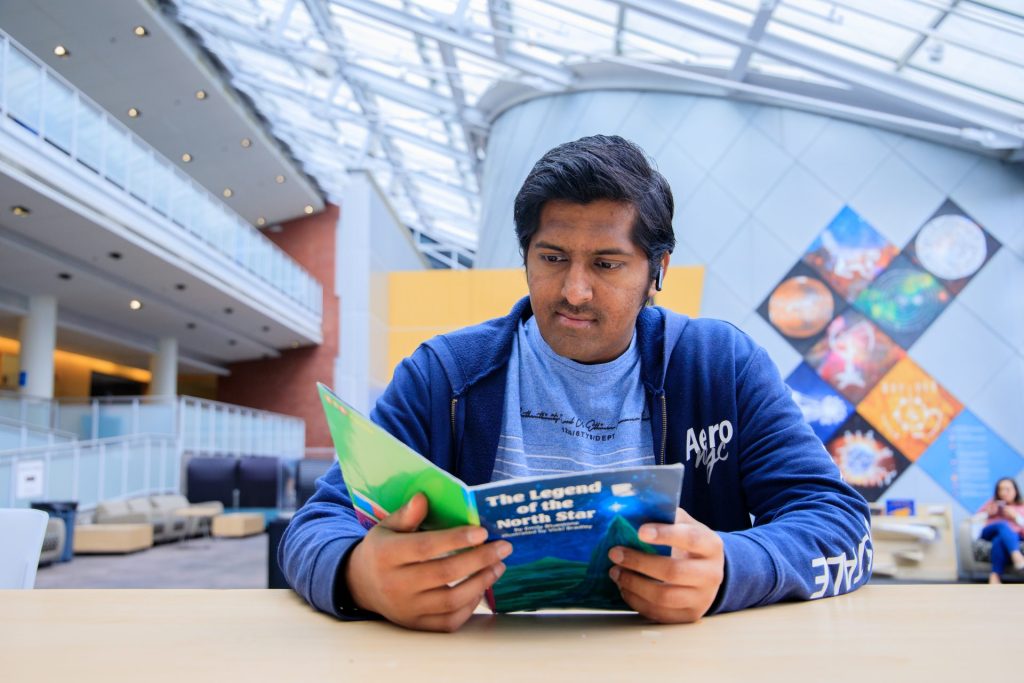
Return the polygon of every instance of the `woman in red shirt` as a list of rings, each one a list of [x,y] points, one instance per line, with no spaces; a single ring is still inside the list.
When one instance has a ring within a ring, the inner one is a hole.
[[[991,554],[992,570],[989,579],[990,584],[1002,584],[1001,576],[1009,558],[1016,570],[1024,569],[1024,556],[1020,549],[1020,543],[1024,535],[1024,503],[1014,479],[1005,476],[996,483],[993,499],[984,504],[978,513],[978,517],[984,517],[986,524],[981,533],[981,538],[992,542]]]

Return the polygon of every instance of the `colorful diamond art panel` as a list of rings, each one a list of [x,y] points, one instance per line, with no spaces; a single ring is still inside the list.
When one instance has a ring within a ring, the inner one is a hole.
[[[794,400],[818,438],[825,442],[833,435],[854,410],[854,407],[839,394],[827,383],[806,363],[801,363],[786,379]]]
[[[885,374],[900,360],[905,356],[905,352],[872,322],[854,310],[847,310],[828,325],[824,334],[805,354],[806,361],[826,381],[853,404],[859,403]]]
[[[834,316],[847,306],[813,270],[799,262],[780,282],[758,309],[759,314],[786,338],[798,352],[803,353],[818,339]]]
[[[881,380],[858,406],[857,411],[864,417],[911,461],[915,461],[935,440],[963,408],[961,403],[909,358],[903,358]]]
[[[905,349],[910,347],[927,329],[941,313],[952,299],[952,295],[928,272],[914,265],[901,255],[859,295],[854,304],[855,308],[867,315],[893,339]]]
[[[887,266],[900,250],[889,242],[858,214],[849,207],[844,207],[813,242],[803,257],[803,261],[818,273],[846,300],[853,301]]]
[[[910,462],[858,414],[854,413],[838,431],[836,436],[826,444],[826,448],[841,471],[844,480],[859,492],[870,502],[877,501],[908,466]]]
[[[992,496],[995,481],[1004,476],[1014,476],[1024,468],[1024,459],[972,413],[968,410],[963,410],[917,461],[917,465],[969,511],[976,511]]]
[[[952,201],[947,200],[923,226],[905,248],[904,253],[907,258],[933,275],[954,296],[960,292],[1001,247],[1001,243],[969,216]]]

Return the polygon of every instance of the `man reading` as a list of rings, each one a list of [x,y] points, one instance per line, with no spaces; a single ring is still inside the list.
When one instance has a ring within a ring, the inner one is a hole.
[[[638,529],[641,541],[670,548],[670,555],[648,554],[622,546],[610,549],[611,575],[626,603],[646,618],[663,623],[694,622],[703,616],[791,599],[810,599],[846,593],[869,580],[872,554],[867,506],[863,498],[841,480],[838,469],[803,418],[767,353],[731,324],[708,319],[691,319],[648,304],[663,282],[674,245],[672,192],[639,147],[617,136],[592,136],[558,146],[538,160],[515,199],[514,218],[530,292],[504,317],[434,338],[399,365],[370,418],[407,445],[471,485],[515,477],[633,465],[685,464],[685,476],[675,524],[645,524]],[[419,532],[428,507],[420,493],[368,532],[357,521],[337,463],[318,483],[318,491],[293,518],[280,546],[279,561],[291,585],[317,609],[345,618],[379,616],[413,629],[455,631],[470,617],[485,591],[501,576],[513,545],[503,540],[487,543],[485,530],[476,526]],[[538,415],[575,416],[571,428]]]

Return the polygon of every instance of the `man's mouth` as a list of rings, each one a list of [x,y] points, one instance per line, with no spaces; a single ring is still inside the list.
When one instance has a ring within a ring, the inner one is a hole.
[[[556,311],[556,317],[561,324],[567,327],[575,329],[584,329],[596,323],[596,319],[583,315],[570,313],[561,311]]]

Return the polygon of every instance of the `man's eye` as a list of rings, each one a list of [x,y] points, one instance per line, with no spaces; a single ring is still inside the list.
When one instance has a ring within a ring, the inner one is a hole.
[[[549,263],[555,263],[563,260],[563,257],[557,255],[551,254],[542,254],[541,257],[542,260]]]
[[[599,261],[597,264],[600,269],[613,270],[619,268],[623,264],[615,262]]]

